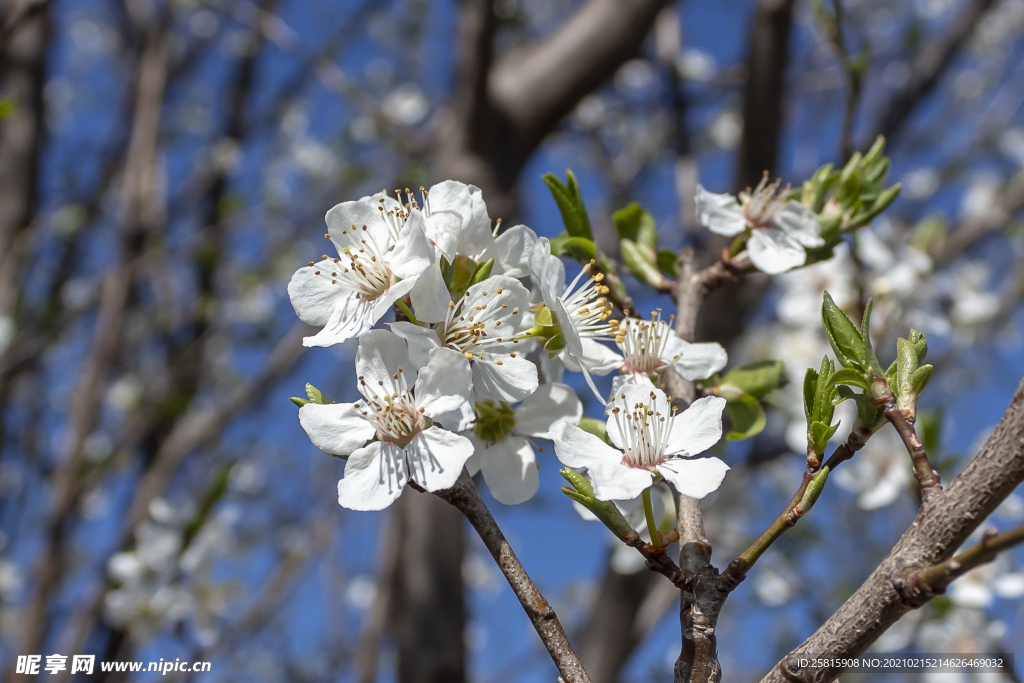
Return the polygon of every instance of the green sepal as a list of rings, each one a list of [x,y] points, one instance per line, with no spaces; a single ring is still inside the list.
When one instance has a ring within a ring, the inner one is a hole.
[[[607,432],[607,423],[604,421],[584,416],[580,420],[578,427],[584,431],[594,435],[611,445],[611,442]]]
[[[292,396],[289,400],[300,407],[308,403],[320,404],[322,405],[336,403],[328,398],[318,389],[308,382],[305,386],[308,399],[303,399]]]
[[[766,422],[765,411],[756,397],[746,394],[735,399],[727,401],[726,410],[729,417],[732,429],[726,435],[726,439],[730,441],[741,440],[755,436],[764,429]]]
[[[492,258],[485,262],[477,264],[472,273],[466,289],[485,280],[490,276],[494,263],[494,259]]]
[[[544,306],[535,312],[535,323],[543,327],[548,327],[556,325],[553,313],[547,306]]]
[[[655,222],[653,216],[637,203],[633,202],[625,207],[615,212],[612,217],[620,240],[629,240],[634,242],[651,255],[652,261],[658,248],[658,236]]]
[[[593,496],[593,488],[589,481],[582,475],[569,468],[564,468],[558,471],[573,487],[562,487],[562,492],[585,507],[592,513],[614,534],[621,540],[628,542],[633,540],[637,537],[637,533],[625,519],[615,504],[609,501],[598,501]]]
[[[654,260],[653,252],[649,253],[634,241],[627,239],[621,239],[620,244],[622,260],[636,279],[655,288],[663,287],[664,278]]]
[[[559,332],[548,339],[548,341],[544,344],[544,348],[549,354],[552,357],[566,347],[566,341],[564,335],[560,332]]]
[[[560,212],[566,229],[570,236],[577,237],[582,237],[592,240],[593,236],[589,218],[582,198],[577,180],[572,171],[567,169],[567,180],[564,184],[558,177],[551,173],[545,174],[542,178],[552,195]]]
[[[588,261],[596,256],[596,246],[592,240],[582,237],[574,237],[565,232],[550,240],[551,254],[558,256],[564,256],[576,259],[582,261]]]

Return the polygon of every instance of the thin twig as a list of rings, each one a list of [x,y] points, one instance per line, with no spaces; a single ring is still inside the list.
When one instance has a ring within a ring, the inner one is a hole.
[[[914,427],[914,418],[898,408],[895,397],[890,395],[883,406],[883,415],[893,425],[900,436],[911,457],[913,463],[915,476],[921,488],[922,498],[926,499],[933,494],[942,490],[940,478],[938,474],[931,465],[928,455],[922,445]]]
[[[933,595],[942,594],[951,582],[972,570],[995,559],[999,553],[1024,542],[1024,524],[1001,534],[994,529],[987,529],[980,542],[963,552],[944,562],[936,564],[913,575],[909,582],[915,589]]]
[[[474,527],[501,570],[549,653],[565,683],[591,683],[589,678],[570,644],[554,610],[539,591],[516,556],[485,504],[470,476],[464,469],[456,484],[451,488],[435,494],[461,511]]]

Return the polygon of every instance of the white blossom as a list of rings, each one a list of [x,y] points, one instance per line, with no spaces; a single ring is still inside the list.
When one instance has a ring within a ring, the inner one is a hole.
[[[538,466],[532,438],[550,439],[552,427],[559,422],[578,423],[583,413],[582,404],[570,386],[553,383],[544,385],[514,408],[505,404],[477,403],[478,423],[474,431],[467,434],[474,444],[475,453],[466,466],[472,475],[480,470],[495,500],[510,505],[521,503],[533,497],[539,485]]]
[[[329,346],[357,336],[369,329],[387,312],[396,301],[409,293],[418,279],[430,266],[433,260],[433,251],[425,235],[426,222],[422,212],[414,208],[406,211],[394,200],[380,194],[336,205],[325,215],[330,237],[340,257],[330,258],[325,254],[322,260],[299,269],[293,276],[288,286],[289,297],[298,317],[308,324],[324,328],[318,334],[304,339],[305,346]]]
[[[462,406],[469,400],[471,373],[468,361],[460,354],[445,347],[429,351],[427,364],[419,369],[411,359],[406,341],[386,330],[372,330],[361,335],[355,361],[359,390],[365,399],[353,403],[331,404],[306,403],[299,411],[300,422],[315,446],[329,453],[348,457],[344,475],[338,484],[339,504],[357,510],[377,510],[385,508],[395,501],[410,478],[430,492],[453,486],[474,448],[468,439],[455,433],[469,425]]]
[[[621,374],[645,378],[657,377],[668,368],[674,369],[683,379],[691,381],[708,378],[724,368],[728,361],[728,356],[724,348],[718,343],[690,343],[677,336],[670,325],[661,320],[659,310],[648,320],[627,317],[620,323],[615,341],[622,355]]]
[[[698,499],[717,489],[729,467],[716,457],[694,458],[720,441],[722,433],[722,414],[726,401],[719,397],[706,397],[696,401],[680,415],[671,414],[665,394],[658,389],[636,384],[621,387],[607,421],[607,428],[612,447],[596,436],[566,422],[557,424],[552,431],[556,454],[560,461],[570,467],[586,468],[593,484],[594,496],[599,500],[622,500],[634,498],[660,478],[667,480],[682,494]]]
[[[515,350],[519,346],[512,340],[528,325],[529,292],[518,280],[507,276],[493,276],[471,287],[456,301],[446,300],[447,316],[433,325],[418,325],[408,322],[398,322],[390,325],[393,332],[408,342],[410,356],[417,365],[423,366],[431,349],[442,347],[453,349],[470,360],[473,372],[472,385],[478,398],[518,402],[533,393],[538,387],[537,367]]]
[[[594,393],[598,394],[589,373],[604,375],[620,367],[623,360],[616,352],[598,340],[613,340],[618,328],[618,320],[609,320],[613,309],[612,305],[606,298],[610,288],[602,284],[603,274],[590,275],[590,264],[585,265],[570,284],[566,287],[564,265],[559,258],[551,254],[549,240],[540,237],[534,246],[530,261],[531,276],[545,305],[552,313],[560,329],[565,345],[559,352],[559,357],[569,371],[582,372]]]
[[[778,186],[768,183],[766,176],[752,192],[742,192],[738,199],[732,195],[710,193],[698,184],[695,200],[698,220],[714,233],[731,237],[749,233],[746,248],[752,263],[761,271],[770,274],[778,274],[803,265],[806,261],[805,247],[820,247],[825,244],[820,234],[820,226],[813,211],[806,206],[778,195]]]

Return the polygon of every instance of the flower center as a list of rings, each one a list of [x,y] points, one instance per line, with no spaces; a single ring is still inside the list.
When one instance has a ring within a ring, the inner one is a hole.
[[[355,244],[343,248],[340,258],[332,259],[338,267],[329,273],[325,271],[316,271],[316,275],[329,276],[333,284],[339,284],[346,288],[358,293],[367,301],[374,300],[383,294],[394,282],[395,278],[385,258],[388,245],[378,245],[367,230],[365,224],[360,230],[354,223],[349,230],[342,231],[342,235]]]
[[[512,431],[515,425],[515,413],[505,402],[477,401],[475,405],[476,422],[473,428],[477,436],[487,442],[496,442],[505,439]]]
[[[509,342],[515,330],[514,316],[519,316],[519,310],[511,307],[506,303],[488,302],[489,292],[485,291],[471,301],[468,290],[457,302],[449,302],[449,308],[445,320],[434,327],[435,331],[444,346],[455,349],[470,359],[489,347]],[[507,328],[509,337],[498,336],[503,325]],[[503,289],[497,288],[494,293],[500,295]]]
[[[611,410],[623,440],[624,450],[622,463],[631,467],[652,470],[667,459],[665,453],[673,424],[655,408],[655,394],[652,392],[648,403],[637,403],[632,406],[625,405],[625,394],[620,394],[619,405],[615,405]]]
[[[590,277],[589,273],[594,261],[587,264],[570,284],[561,298],[570,316],[569,321],[581,337],[601,338],[614,336],[619,326],[619,320],[608,320],[614,308],[604,295],[609,293],[609,288],[601,283],[604,278],[603,272]],[[585,283],[577,290],[573,291],[584,275],[588,276]]]
[[[654,375],[661,371],[671,359],[665,359],[665,352],[672,335],[671,326],[660,319],[660,310],[652,314],[650,322],[634,319],[626,319],[619,327],[615,341],[621,348],[625,358],[623,371],[627,373]]]
[[[373,393],[374,388],[368,385],[363,377],[359,377],[360,389],[366,399],[355,404],[363,416],[376,427],[379,440],[405,447],[420,431],[430,426],[431,422],[423,413],[423,408],[417,408],[412,389],[408,386],[402,367],[391,376],[395,381],[393,394]],[[385,392],[383,381],[378,381],[377,391]]]
[[[779,193],[779,184],[768,182],[767,172],[755,189],[745,194],[743,205],[743,214],[746,221],[751,228],[765,228],[771,226],[778,213],[787,202]]]

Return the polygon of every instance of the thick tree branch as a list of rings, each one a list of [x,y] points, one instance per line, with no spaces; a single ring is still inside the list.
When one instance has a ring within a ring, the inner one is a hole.
[[[746,62],[748,74],[744,92],[743,115],[743,132],[737,156],[736,176],[734,186],[737,191],[756,184],[766,170],[771,174],[776,171],[780,133],[783,116],[784,79],[789,60],[789,41],[794,0],[757,0],[749,25],[748,53]]]
[[[464,469],[458,481],[451,489],[441,491],[436,494],[463,513],[478,533],[508,582],[549,653],[565,683],[590,683],[590,680],[575,654],[553,609],[541,594],[518,559],[487,508],[470,476]]]
[[[924,500],[915,520],[888,555],[859,589],[809,638],[786,657],[763,679],[761,683],[782,683],[786,681],[820,682],[833,680],[841,672],[836,669],[800,669],[796,662],[800,656],[810,654],[844,657],[860,654],[900,617],[933,597],[933,593],[920,587],[911,580],[917,572],[946,561],[988,515],[1024,480],[1024,382],[1022,382],[992,435],[981,449],[946,489]]]
[[[498,60],[491,71],[489,82],[489,94],[495,108],[513,123],[520,143],[531,151],[554,125],[575,107],[579,100],[599,86],[622,64],[637,54],[640,46],[667,0],[590,0],[552,35],[539,43],[516,49]]]

